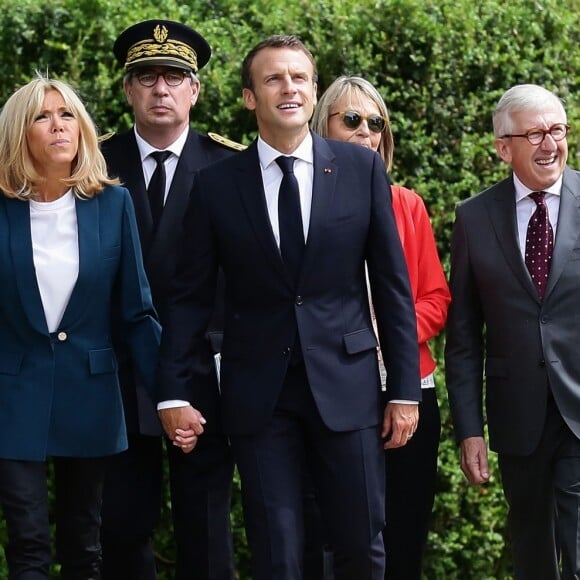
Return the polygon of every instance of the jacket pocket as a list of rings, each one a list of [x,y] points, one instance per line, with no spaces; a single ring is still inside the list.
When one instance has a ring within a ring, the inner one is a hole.
[[[16,375],[20,374],[21,367],[24,356],[23,354],[19,354],[7,352],[0,352],[0,374],[11,375]]]
[[[91,374],[103,374],[116,372],[118,368],[117,361],[113,349],[108,348],[89,351],[89,366]]]
[[[344,334],[343,339],[346,350],[348,354],[354,354],[368,350],[375,349],[378,347],[378,342],[374,333],[371,329],[367,328]]]

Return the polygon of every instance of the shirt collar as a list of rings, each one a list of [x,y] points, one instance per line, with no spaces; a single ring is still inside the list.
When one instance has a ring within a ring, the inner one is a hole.
[[[140,136],[135,125],[134,131],[142,163],[151,153],[159,150],[151,145]],[[163,150],[169,151],[177,157],[181,155],[183,149],[189,132],[189,127],[186,127],[180,136],[171,144]]]
[[[513,173],[514,186],[515,186],[516,203],[527,197],[531,193],[538,190],[533,190],[524,185],[515,173]],[[561,192],[562,182],[563,177],[564,176],[560,175],[559,179],[555,182],[549,187],[542,190],[544,192],[559,196]]]
[[[268,144],[259,136],[257,141],[258,155],[262,170],[267,169],[271,164],[275,162],[276,158],[285,154],[275,149]],[[292,152],[292,156],[311,164],[313,163],[313,142],[311,133],[309,131],[299,146]]]

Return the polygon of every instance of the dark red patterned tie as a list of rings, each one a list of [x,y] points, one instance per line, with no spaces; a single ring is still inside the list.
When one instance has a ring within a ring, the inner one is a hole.
[[[527,230],[525,254],[525,262],[540,298],[544,297],[545,291],[547,284],[553,249],[553,231],[549,219],[544,192],[532,192],[529,196],[536,204],[536,209],[529,222]]]

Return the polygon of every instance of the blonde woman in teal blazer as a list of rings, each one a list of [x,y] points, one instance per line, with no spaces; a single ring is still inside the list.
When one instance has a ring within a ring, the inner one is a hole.
[[[111,327],[111,319],[119,320],[145,384],[152,385],[160,334],[142,262],[133,207],[128,191],[108,178],[92,121],[74,91],[64,83],[38,77],[14,93],[0,113],[0,353],[0,497],[9,537],[5,551],[11,578],[48,578],[51,561],[46,465],[50,457],[55,479],[56,552],[63,578],[85,580],[100,578],[99,528],[101,496],[106,457],[126,449],[127,442]]]

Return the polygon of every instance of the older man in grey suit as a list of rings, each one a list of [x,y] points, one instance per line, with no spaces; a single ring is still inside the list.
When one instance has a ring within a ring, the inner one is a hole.
[[[509,518],[516,579],[545,580],[580,578],[580,355],[580,174],[566,167],[568,124],[562,102],[552,93],[536,85],[517,85],[508,90],[499,101],[494,114],[495,147],[502,160],[511,165],[513,175],[458,206],[452,241],[451,289],[453,299],[449,317],[446,353],[447,382],[456,435],[461,445],[461,466],[470,483],[481,484],[489,479],[483,415],[483,377],[486,384],[486,408],[491,450],[497,450],[504,491],[510,509]]]

